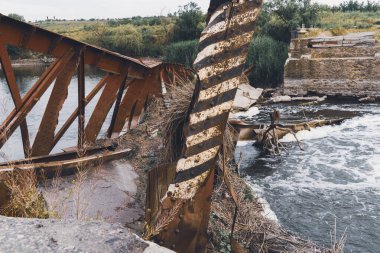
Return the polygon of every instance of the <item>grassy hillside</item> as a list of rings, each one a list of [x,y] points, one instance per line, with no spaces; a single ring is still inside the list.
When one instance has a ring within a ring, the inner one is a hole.
[[[341,12],[321,11],[319,15],[320,15],[320,20],[317,26],[320,28],[321,32],[326,31],[332,32],[332,35],[343,35],[350,32],[356,32],[371,31],[375,32],[376,39],[380,42],[380,11],[372,12],[361,12],[357,11],[351,12]]]

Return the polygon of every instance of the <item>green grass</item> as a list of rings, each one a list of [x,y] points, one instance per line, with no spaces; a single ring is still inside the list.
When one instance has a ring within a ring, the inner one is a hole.
[[[357,11],[353,12],[335,12],[325,11],[320,13],[320,21],[317,26],[325,30],[332,31],[339,29],[343,32],[349,33],[350,32],[359,32],[370,31],[375,32],[375,36],[378,41],[380,41],[380,11],[374,12],[361,12]]]

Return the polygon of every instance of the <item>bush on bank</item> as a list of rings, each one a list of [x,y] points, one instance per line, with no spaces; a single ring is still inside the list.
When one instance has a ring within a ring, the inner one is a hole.
[[[164,60],[168,62],[174,63],[178,63],[183,64],[189,67],[191,67],[193,62],[194,61],[197,54],[198,48],[198,40],[192,40],[188,41],[184,41],[173,43],[169,45],[165,48],[164,55]]]

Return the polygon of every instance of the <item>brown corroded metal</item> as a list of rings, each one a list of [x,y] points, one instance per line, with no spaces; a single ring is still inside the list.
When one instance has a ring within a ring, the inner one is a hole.
[[[41,77],[23,98],[21,107],[12,111],[4,122],[1,127],[0,138],[0,149],[17,128],[26,118],[27,115],[45,92],[53,81],[57,76],[65,65],[70,61],[74,54],[72,50],[67,52],[64,56],[51,65],[53,65],[51,69],[48,69],[48,73],[45,72]]]
[[[15,105],[16,109],[20,109],[22,102],[21,96],[16,81],[14,73],[12,68],[10,59],[7,51],[6,46],[1,37],[0,38],[0,60],[3,71],[13,100]],[[23,143],[24,153],[26,157],[30,155],[30,145],[29,134],[26,120],[23,120],[20,125]]]
[[[86,47],[83,47],[80,52],[79,55],[79,61],[77,70],[78,76],[78,130],[78,134],[77,145],[79,150],[83,150],[84,146],[85,136],[85,108],[86,104],[85,99],[85,53]]]
[[[78,55],[73,55],[72,59],[69,62],[58,76],[55,83],[50,97],[44,114],[41,122],[35,139],[33,144],[32,151],[32,157],[45,155],[49,154],[54,141],[54,135],[55,131],[58,121],[59,113],[67,97],[68,93],[68,87],[70,83],[72,76],[75,72],[78,60]]]
[[[78,143],[79,151],[86,144],[96,144],[101,129],[108,116],[112,116],[107,137],[117,137],[125,126],[135,127],[147,103],[152,97],[162,95],[160,74],[161,70],[165,79],[176,69],[185,74],[189,73],[183,66],[172,64],[165,64],[160,61],[151,59],[138,60],[75,40],[66,37],[5,16],[0,14],[0,61],[15,107],[1,124],[0,129],[0,150],[17,128],[21,128],[25,157],[48,156],[77,118],[78,120]],[[55,59],[22,99],[18,88],[6,47],[8,44],[36,52],[48,54]],[[45,93],[53,82],[54,85],[34,140],[32,147],[30,147],[26,117]],[[76,70],[78,78],[77,89],[77,95],[78,107],[74,110],[61,128],[57,130],[59,115],[68,94],[68,90],[72,77]],[[86,96],[85,65],[91,66],[106,72],[104,77]],[[94,99],[102,89],[102,93],[91,115],[86,116],[89,120],[85,126],[85,109],[89,102]],[[109,113],[114,104],[114,110]]]
[[[128,76],[136,78],[143,78],[146,72],[149,68],[139,60],[113,52],[85,43],[57,34],[21,21],[15,20],[4,15],[0,14],[0,28],[1,34],[4,39],[6,44],[20,47],[28,49],[32,51],[51,55],[52,57],[59,58],[63,56],[67,51],[73,48],[81,48],[86,47],[85,55],[84,56],[86,65],[94,66],[106,72],[117,74],[120,74],[120,65],[125,64],[130,64]]]
[[[94,112],[91,116],[85,130],[85,142],[90,143],[94,143],[110,110],[116,99],[117,93],[120,86],[122,86],[127,74],[125,71],[122,75],[115,75],[111,76],[104,89],[100,97],[96,106],[95,107]]]

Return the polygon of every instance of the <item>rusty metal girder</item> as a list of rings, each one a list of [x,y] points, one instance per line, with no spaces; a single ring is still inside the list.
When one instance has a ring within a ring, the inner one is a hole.
[[[79,112],[79,108],[76,108],[61,128],[56,134],[50,150],[49,154],[51,151],[59,141],[69,128],[78,116]],[[109,76],[108,74],[103,78],[99,81],[99,82],[87,96],[85,99],[86,106],[89,102],[93,101],[92,100],[96,95],[104,86],[108,81],[109,80]]]
[[[25,157],[45,156],[49,154],[78,117],[78,142],[77,147],[81,150],[85,143],[92,144],[96,142],[100,131],[113,104],[115,104],[111,123],[108,129],[107,137],[111,138],[118,135],[125,125],[135,127],[149,99],[157,95],[161,95],[161,88],[160,71],[164,70],[164,77],[170,80],[169,75],[175,79],[174,71],[183,72],[186,77],[190,72],[182,66],[174,64],[164,64],[160,61],[152,59],[138,60],[112,52],[56,34],[23,22],[18,21],[0,14],[0,60],[15,107],[0,126],[0,150],[19,126],[22,134]],[[57,59],[47,68],[37,81],[27,92],[25,96],[21,98],[6,47],[8,45],[12,45],[33,51],[48,54]],[[54,86],[43,115],[32,148],[30,146],[26,118],[29,113],[55,80]],[[76,69],[78,76],[78,106],[69,117],[60,129],[56,132],[60,113],[68,94],[68,87]],[[86,88],[85,79],[85,64],[107,72],[105,76],[85,98],[85,92]],[[103,90],[94,110],[90,116],[87,126],[85,126],[85,108],[101,89]],[[131,79],[126,88],[127,78]]]
[[[78,102],[78,138],[77,142],[78,150],[79,150],[83,151],[85,139],[85,108],[86,104],[85,97],[85,52],[86,48],[85,47],[80,51],[78,67],[77,71],[78,75],[78,98],[77,96]]]
[[[178,66],[172,65],[168,68],[167,64],[163,64],[153,68],[148,76],[144,79],[134,79],[130,81],[127,86],[127,91],[122,100],[118,112],[116,119],[115,125],[113,129],[113,134],[119,134],[123,129],[126,126],[128,129],[136,127],[147,100],[148,100],[154,96],[158,96],[162,95],[162,79],[165,79],[167,84],[176,85],[170,81],[169,76],[175,68],[179,71],[183,70],[183,79],[185,79],[191,74],[185,71],[183,66]],[[126,125],[127,121],[128,122],[127,127]]]
[[[193,66],[198,75],[199,81],[196,86],[190,107],[188,118],[183,130],[185,140],[182,146],[182,154],[179,160],[167,167],[176,169],[173,182],[164,186],[168,189],[164,194],[160,193],[157,197],[160,204],[157,210],[152,210],[148,207],[149,212],[160,214],[164,210],[173,209],[176,201],[184,201],[184,206],[182,218],[174,220],[154,238],[163,245],[182,253],[206,252],[207,237],[206,236],[209,216],[210,200],[199,196],[211,196],[215,162],[221,146],[228,118],[240,79],[243,72],[249,45],[251,41],[256,21],[262,4],[262,0],[244,0],[226,1],[212,0],[210,10],[214,11],[209,18],[209,22],[201,36],[199,46],[199,52]],[[160,215],[147,222],[152,226],[160,219]],[[213,9],[215,4],[218,4],[218,8]]]
[[[73,75],[77,67],[78,61],[78,56],[79,55],[75,54],[57,77],[44,114],[34,141],[32,149],[32,157],[39,156],[48,155],[52,148],[54,140],[54,136],[55,130],[58,124],[59,113],[63,106],[68,94],[68,88],[71,81]]]
[[[21,123],[21,122],[25,120],[27,115],[38,101],[41,96],[43,95],[50,85],[60,72],[64,66],[68,63],[74,54],[73,50],[70,50],[61,58],[52,64],[52,67],[47,70],[23,98],[21,107],[12,111],[6,120],[1,126],[0,139],[0,149],[17,128]]]
[[[94,143],[96,140],[106,118],[110,110],[116,99],[117,93],[123,82],[124,82],[127,75],[127,71],[121,75],[111,75],[100,97],[92,115],[91,116],[85,130],[85,134],[84,138],[86,143]]]
[[[85,64],[88,65],[94,66],[109,73],[120,74],[122,70],[120,68],[121,65],[130,65],[128,72],[128,76],[135,78],[143,78],[148,70],[150,68],[138,60],[101,48],[66,37],[29,24],[8,17],[4,15],[0,14],[0,30],[6,44],[23,47],[32,51],[51,55],[56,58],[60,58],[69,50],[73,48],[81,48],[86,47],[85,58]]]
[[[16,81],[14,73],[12,68],[11,63],[6,47],[5,43],[2,41],[2,37],[0,35],[0,60],[3,71],[14,103],[17,111],[19,110],[22,104],[22,99]],[[28,157],[30,154],[30,144],[29,133],[26,120],[23,120],[20,124],[24,153],[25,157]]]

